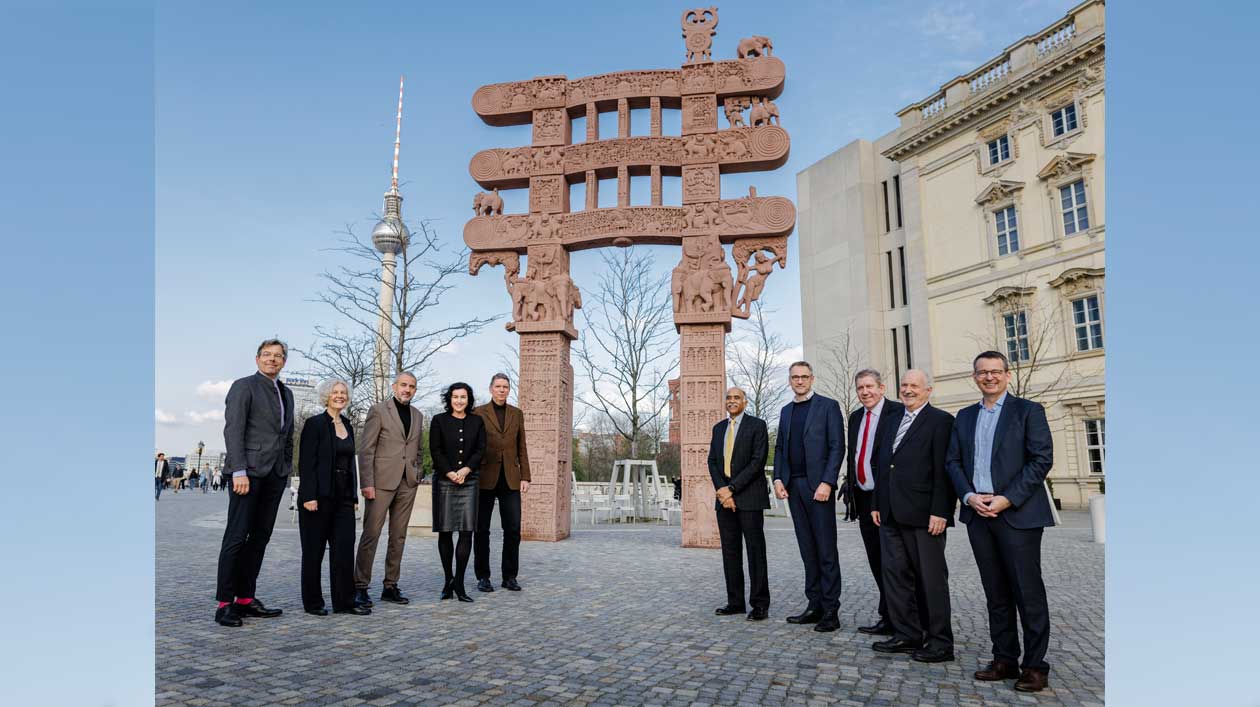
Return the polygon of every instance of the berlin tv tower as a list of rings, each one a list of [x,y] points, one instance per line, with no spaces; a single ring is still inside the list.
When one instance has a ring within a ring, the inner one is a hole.
[[[391,186],[384,196],[384,215],[371,232],[373,244],[382,255],[381,289],[379,299],[379,309],[373,373],[374,379],[374,401],[384,400],[388,396],[392,361],[392,314],[394,301],[396,254],[405,250],[409,242],[409,232],[402,219],[401,212],[402,196],[398,190],[398,164],[400,141],[403,89],[403,76],[400,81]]]

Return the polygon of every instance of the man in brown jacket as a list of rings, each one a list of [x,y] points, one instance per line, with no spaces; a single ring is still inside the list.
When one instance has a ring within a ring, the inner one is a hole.
[[[490,386],[491,402],[475,408],[474,412],[485,420],[486,448],[480,469],[478,520],[474,540],[474,567],[480,592],[492,592],[489,558],[489,528],[495,501],[499,502],[501,526],[503,530],[502,566],[502,587],[518,592],[521,588],[516,580],[519,563],[521,512],[521,495],[528,491],[530,477],[523,412],[519,408],[506,404],[511,382],[505,374],[497,373],[492,378]]]
[[[417,378],[411,372],[400,372],[392,384],[392,397],[373,406],[367,415],[358,450],[360,484],[365,502],[362,532],[356,558],[354,575],[356,591],[355,605],[373,607],[368,591],[379,537],[388,513],[389,531],[381,600],[401,604],[410,603],[397,587],[407,531],[421,471],[421,444],[423,437],[423,415],[410,404],[417,387]]]

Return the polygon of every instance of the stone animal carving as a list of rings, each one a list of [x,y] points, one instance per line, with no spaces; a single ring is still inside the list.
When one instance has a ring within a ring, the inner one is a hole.
[[[763,97],[757,103],[752,106],[750,117],[751,126],[768,125],[775,124],[780,122],[778,107],[771,101]]]
[[[484,215],[502,215],[503,211],[503,201],[498,192],[498,188],[496,186],[492,192],[479,192],[475,195],[473,205],[474,212],[479,216]]]
[[[744,58],[764,56],[771,56],[773,48],[772,42],[768,37],[755,35],[754,36],[741,39],[738,44],[737,55],[740,59]]]
[[[684,11],[681,21],[686,50],[686,64],[712,61],[711,51],[712,39],[718,24],[717,7],[708,7]]]
[[[674,311],[678,313],[702,313],[726,311],[731,307],[733,280],[730,269],[725,263],[721,247],[715,239],[701,244],[698,251],[685,245],[683,259],[671,273],[671,289]]]
[[[743,115],[743,111],[749,107],[750,103],[749,99],[745,98],[727,98],[724,103],[724,111],[730,128],[745,127]]]

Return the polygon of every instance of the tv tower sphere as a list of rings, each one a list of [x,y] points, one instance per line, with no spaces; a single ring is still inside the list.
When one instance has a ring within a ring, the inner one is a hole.
[[[387,213],[375,226],[372,232],[372,241],[377,250],[384,254],[398,254],[409,241],[409,231],[398,215],[399,209],[391,209],[387,207]],[[386,195],[387,205],[392,196],[401,202],[401,196],[396,193]]]

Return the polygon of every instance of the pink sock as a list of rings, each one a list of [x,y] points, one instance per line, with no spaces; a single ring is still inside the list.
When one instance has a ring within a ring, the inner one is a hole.
[[[231,602],[226,602],[220,601],[217,608],[222,608],[229,605],[228,604]]]
[[[243,605],[247,605],[252,602],[252,598],[238,598],[234,601],[238,604]]]

